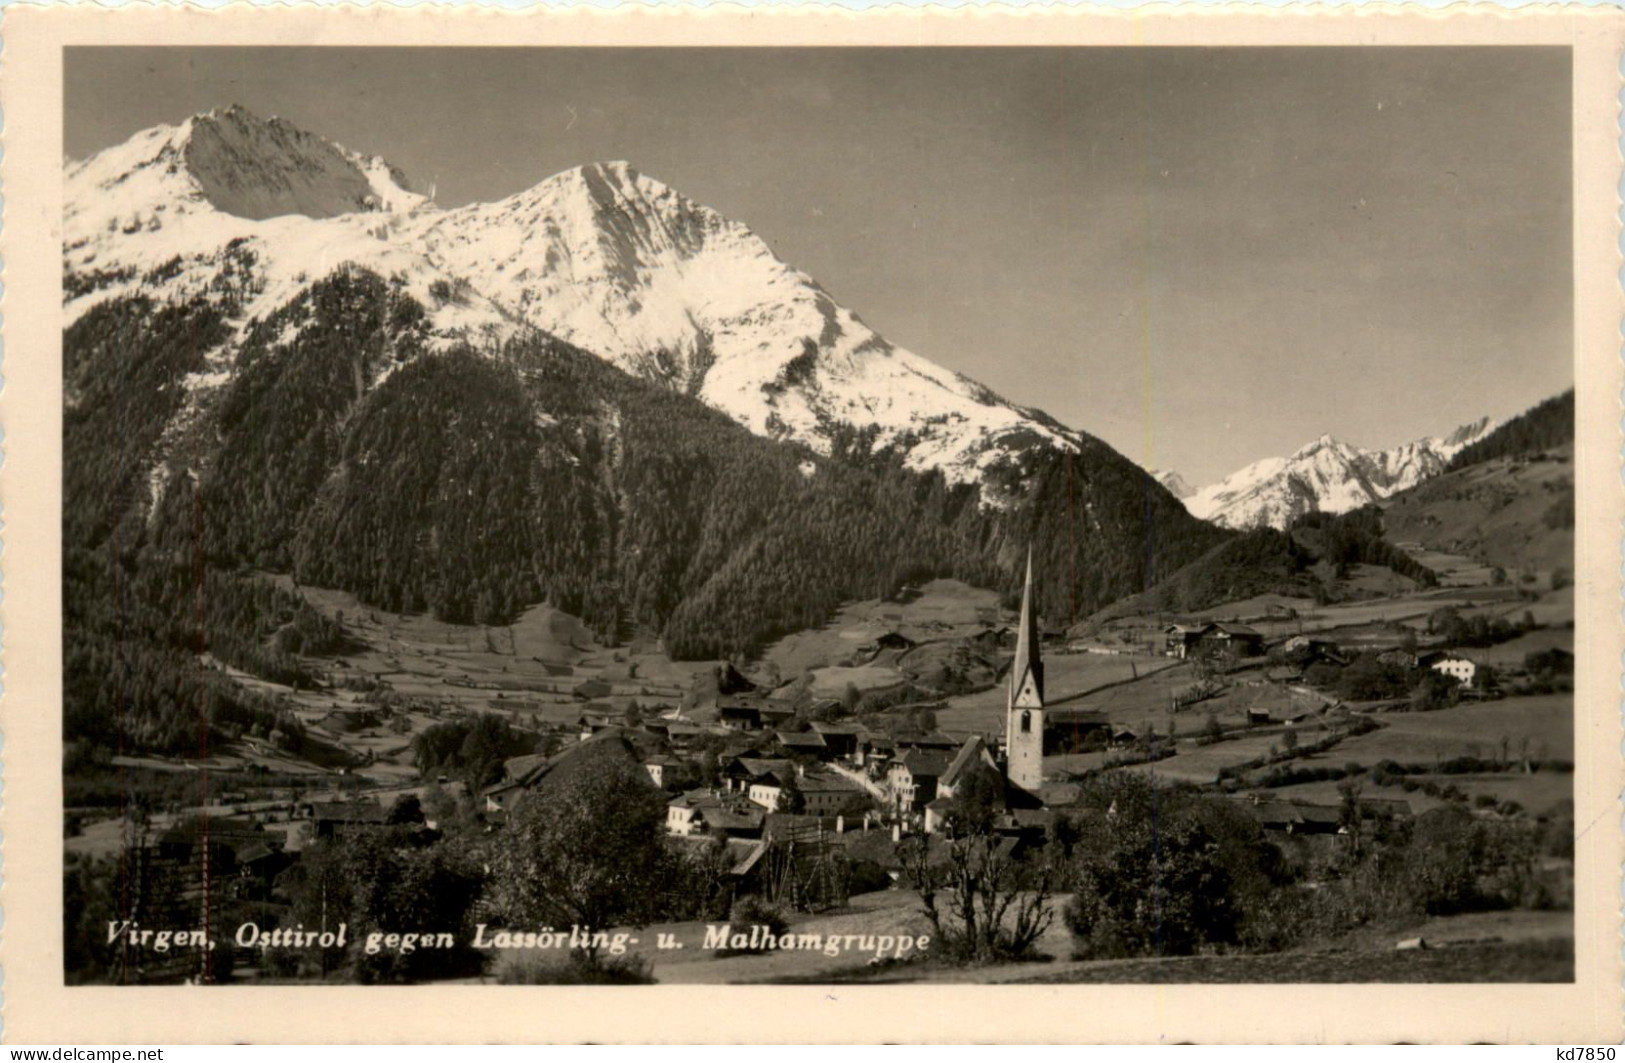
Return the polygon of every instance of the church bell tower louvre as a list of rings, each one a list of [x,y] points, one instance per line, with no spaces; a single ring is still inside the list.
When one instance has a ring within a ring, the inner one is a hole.
[[[1033,600],[1032,554],[1029,546],[1015,657],[1010,668],[1005,736],[1006,774],[1011,785],[1036,795],[1043,782],[1043,745],[1044,723],[1043,675],[1037,617]]]

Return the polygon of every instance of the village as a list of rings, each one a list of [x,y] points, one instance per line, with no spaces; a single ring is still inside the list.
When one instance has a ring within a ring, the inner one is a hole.
[[[1135,615],[1070,626],[1043,622],[1025,596],[1016,615],[1001,610],[996,595],[943,579],[909,589],[896,601],[853,604],[823,629],[791,636],[743,668],[729,662],[671,663],[651,644],[599,647],[567,617],[542,607],[511,629],[465,629],[358,607],[346,595],[303,589],[357,635],[355,651],[333,661],[321,688],[276,690],[306,726],[296,745],[286,735],[247,735],[201,762],[125,757],[113,769],[168,785],[167,794],[210,793],[201,805],[179,795],[120,818],[69,801],[69,857],[136,849],[152,883],[226,874],[239,896],[276,910],[280,879],[311,845],[397,829],[498,831],[527,795],[609,756],[633,764],[663,797],[668,845],[717,860],[729,894],[828,919],[856,911],[907,923],[912,916],[905,865],[910,838],[934,844],[954,835],[957,798],[999,779],[990,828],[1009,853],[1040,849],[1070,814],[1087,782],[1124,772],[1225,797],[1289,852],[1322,853],[1350,844],[1351,815],[1397,824],[1444,806],[1493,820],[1561,824],[1572,806],[1572,588],[1517,586],[1487,579],[1325,605],[1270,596],[1188,616]],[[526,750],[488,761],[482,775],[458,759],[483,720]],[[1572,858],[1543,855],[1537,873],[1555,898],[1572,889]],[[674,976],[754,979],[747,960],[734,959],[703,975],[690,956]],[[191,970],[184,952],[147,960],[140,978],[161,981]],[[266,978],[262,956],[240,949],[231,976]],[[436,763],[428,736],[454,734],[457,752]],[[181,908],[203,885],[179,888]]]

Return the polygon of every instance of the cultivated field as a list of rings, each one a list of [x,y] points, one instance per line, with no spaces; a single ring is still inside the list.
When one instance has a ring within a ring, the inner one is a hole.
[[[1215,783],[1220,770],[1240,765],[1266,755],[1273,748],[1283,748],[1284,736],[1278,732],[1245,735],[1236,739],[1205,746],[1182,745],[1175,756],[1149,764],[1123,769],[1148,773],[1155,779],[1204,785]],[[1305,743],[1322,737],[1318,729],[1299,727]]]
[[[823,697],[840,697],[849,685],[863,693],[895,687],[906,681],[905,675],[895,667],[877,664],[856,667],[834,666],[816,669],[811,672],[813,695]]]
[[[1512,698],[1479,703],[1468,703],[1432,712],[1382,714],[1377,718],[1384,726],[1377,731],[1345,740],[1336,747],[1337,759],[1371,765],[1383,760],[1419,766],[1460,756],[1499,757],[1502,737],[1508,740],[1511,756],[1518,756],[1527,738],[1529,756],[1536,760],[1573,760],[1573,698],[1566,694]]]
[[[1383,503],[1386,528],[1395,543],[1425,558],[1445,555],[1438,561],[1450,571],[1470,572],[1475,565],[1500,565],[1516,584],[1527,576],[1540,586],[1550,586],[1553,573],[1574,569],[1573,501],[1574,473],[1572,445],[1553,448],[1543,460],[1495,459],[1431,479]]]
[[[298,594],[327,616],[340,618],[354,645],[335,657],[309,659],[325,676],[320,687],[296,689],[211,662],[243,686],[281,702],[306,726],[306,739],[299,753],[291,753],[264,739],[246,736],[235,742],[220,741],[204,758],[117,757],[112,767],[149,777],[180,772],[265,772],[303,780],[306,791],[316,794],[343,781],[353,790],[358,783],[386,802],[420,783],[411,752],[412,737],[438,722],[474,713],[501,712],[517,727],[538,729],[573,725],[589,704],[616,713],[635,701],[646,709],[678,706],[695,686],[695,675],[713,670],[716,662],[672,662],[647,638],[626,647],[602,647],[576,619],[546,605],[530,608],[509,627],[448,625],[425,615],[402,615],[362,605],[349,593],[293,584],[287,577],[269,577]],[[118,828],[92,822],[69,845],[99,851]],[[368,723],[362,720],[383,699],[394,705],[393,712]],[[597,683],[584,694],[582,683]]]
[[[1469,774],[1424,774],[1407,777],[1416,784],[1431,782],[1441,787],[1453,785],[1468,795],[1469,801],[1484,793],[1499,802],[1514,801],[1531,815],[1542,816],[1562,809],[1573,797],[1573,775],[1567,772],[1546,770],[1530,773],[1511,770],[1504,772]],[[1366,774],[1358,780],[1361,798],[1404,800],[1415,816],[1457,802],[1429,795],[1419,788],[1407,791],[1401,785],[1378,786]],[[1337,805],[1343,799],[1338,782],[1327,780],[1273,788],[1267,792],[1272,796],[1285,800],[1325,806]],[[1326,760],[1336,763],[1335,748]]]
[[[1400,594],[1317,606],[1311,599],[1269,594],[1223,604],[1192,613],[1118,618],[1103,624],[1103,635],[1139,642],[1154,638],[1166,623],[1203,623],[1214,620],[1248,624],[1271,641],[1301,634],[1342,634],[1366,626],[1399,624],[1420,630],[1429,614],[1448,605],[1464,611],[1498,605],[1492,615],[1500,615],[1515,607],[1518,614],[1532,605],[1522,600],[1516,587],[1475,586],[1418,591],[1405,579]],[[1392,575],[1386,568],[1356,575],[1355,585],[1372,590],[1384,579],[1378,573]]]
[[[1572,631],[1559,628],[1544,628],[1531,631],[1515,639],[1489,647],[1475,648],[1472,652],[1473,659],[1497,668],[1510,668],[1521,667],[1526,656],[1531,653],[1553,649],[1572,650],[1574,640]]]
[[[1483,587],[1491,585],[1494,579],[1493,568],[1471,558],[1435,549],[1429,549],[1416,542],[1401,542],[1395,544],[1412,558],[1438,574],[1440,585],[1447,588],[1462,588]]]
[[[966,637],[1009,617],[1000,611],[997,592],[971,587],[957,580],[939,579],[910,590],[898,601],[867,600],[844,605],[832,619],[818,628],[792,634],[769,646],[762,655],[763,661],[777,667],[786,679],[848,660],[860,647],[892,631],[917,643],[949,638]]]
[[[1116,697],[1127,699],[1138,705],[1158,705],[1165,712],[1173,690],[1182,688],[1194,681],[1189,668],[1166,657],[1089,654],[1060,654],[1051,652],[1046,655],[1044,676],[1046,701],[1051,708],[1094,709],[1105,703],[1098,700]],[[952,736],[979,733],[1002,734],[1008,694],[1003,685],[982,692],[948,698],[947,707],[937,712],[939,728]],[[1100,688],[1133,680],[1138,675],[1139,681],[1105,691]]]

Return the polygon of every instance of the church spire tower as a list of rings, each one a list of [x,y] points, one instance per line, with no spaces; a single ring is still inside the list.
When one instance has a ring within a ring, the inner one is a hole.
[[[1043,782],[1043,743],[1044,721],[1043,679],[1038,621],[1033,600],[1033,574],[1031,549],[1029,546],[1016,650],[1009,674],[1006,728],[1006,775],[1015,787],[1037,794]]]

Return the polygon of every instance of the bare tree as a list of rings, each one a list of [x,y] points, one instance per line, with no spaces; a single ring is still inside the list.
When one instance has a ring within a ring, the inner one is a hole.
[[[904,841],[900,851],[906,879],[920,894],[922,911],[931,924],[939,951],[958,962],[986,963],[1027,957],[1053,920],[1052,904],[1059,870],[1047,846],[1024,858],[1019,856],[1014,840],[998,835],[990,802],[992,782],[986,788],[969,781],[949,817],[947,836],[912,836]]]
[[[924,835],[906,839],[902,853],[906,877],[920,893],[923,913],[932,925],[939,952],[962,963],[988,963],[1027,957],[1053,920],[1054,868],[1046,853],[1031,861],[1016,860],[1008,843],[994,835],[979,833],[942,840],[934,844]]]

